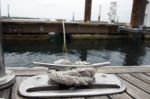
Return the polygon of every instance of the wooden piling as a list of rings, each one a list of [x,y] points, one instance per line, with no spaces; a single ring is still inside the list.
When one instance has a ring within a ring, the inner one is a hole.
[[[85,8],[84,21],[85,22],[91,21],[91,10],[92,4],[92,0],[85,0]]]
[[[147,0],[133,0],[133,5],[131,17],[131,24],[130,22],[131,26],[132,27],[140,27],[138,26],[143,25],[145,13],[146,8]]]

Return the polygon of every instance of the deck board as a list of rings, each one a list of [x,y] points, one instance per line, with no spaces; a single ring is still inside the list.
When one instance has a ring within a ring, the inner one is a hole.
[[[142,73],[131,73],[131,76],[132,74],[135,78],[136,77],[141,80],[145,81],[145,82],[150,84],[150,76],[148,76]]]
[[[150,84],[147,83],[129,74],[120,74],[119,76],[125,80],[131,83],[132,84],[133,84],[141,89],[146,92],[150,94]]]
[[[0,89],[0,98],[9,99],[10,99],[11,95],[10,93],[11,89],[11,86],[1,91]]]
[[[145,67],[142,70],[142,67],[139,68],[133,67],[127,68],[129,67],[122,67],[124,68],[118,67],[103,67],[98,71],[101,73],[107,73],[116,74],[125,84],[127,88],[126,87],[126,91],[122,92],[122,93],[106,95],[99,96],[83,97],[77,97],[57,98],[51,98],[54,99],[136,99],[150,99],[150,66],[149,68]],[[20,84],[23,80],[34,75],[42,74],[46,74],[47,72],[47,68],[8,68],[12,70],[16,73],[16,83],[13,85],[5,89],[1,90],[0,91],[0,98],[11,99],[51,99],[49,98],[26,98],[19,95],[17,91]],[[140,68],[141,68],[141,72],[140,73]]]
[[[149,73],[148,75],[149,72],[150,73],[150,66],[123,66],[125,67],[121,66],[104,66],[106,67],[101,67],[97,68],[97,72],[102,73],[132,73],[130,72],[135,73],[147,73],[148,76],[149,75],[150,75]],[[5,68],[13,71],[14,71],[16,75],[24,75],[22,76],[29,75],[34,75],[43,74],[47,74],[47,69],[49,68],[41,67],[28,68],[26,67],[7,67]]]
[[[110,96],[111,99],[134,99],[126,93],[125,92],[123,93],[111,95]]]
[[[123,81],[125,84],[127,88],[126,87],[126,91],[128,94],[136,99],[150,99],[150,94],[147,93],[137,87],[133,84],[132,84],[129,82],[121,78],[123,77],[120,77],[120,74],[119,76]]]

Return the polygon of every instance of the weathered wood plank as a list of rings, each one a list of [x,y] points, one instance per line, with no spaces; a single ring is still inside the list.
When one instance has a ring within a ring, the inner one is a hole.
[[[11,93],[11,88],[12,86],[8,87],[4,89],[1,89],[0,92],[0,98],[9,99],[11,99],[11,95],[10,91]]]
[[[134,99],[132,97],[127,94],[128,93],[122,92],[124,93],[110,95],[109,94],[110,98],[115,99]]]
[[[118,75],[120,79],[122,79],[126,86],[126,91],[128,94],[136,99],[150,99],[150,94],[147,93],[135,86],[133,85],[135,84],[132,84],[127,81],[121,78],[123,77],[120,77],[120,74]]]
[[[150,84],[147,83],[129,74],[119,74],[119,78],[120,77],[125,80],[129,82],[135,86],[150,94]]]
[[[44,67],[36,67],[32,68],[24,67],[7,67],[7,69],[9,69],[13,71],[15,71],[13,72],[17,75],[29,76],[43,74],[47,74],[47,71],[48,69]]]
[[[139,73],[146,72],[144,73],[148,72],[146,73],[150,72],[150,66],[106,66],[104,67],[100,67],[97,71],[97,72],[104,73],[134,73],[141,72]]]
[[[106,67],[101,67],[97,69],[97,72],[102,73],[139,73],[137,72],[144,73],[149,73],[150,71],[150,66],[128,66],[130,67],[124,66],[104,66]],[[16,75],[31,75],[46,74],[47,72],[47,68],[41,67],[27,68],[29,67],[7,67],[7,69],[9,69],[15,72]]]
[[[150,76],[148,76],[142,73],[132,73],[130,74],[146,82],[150,84]]]

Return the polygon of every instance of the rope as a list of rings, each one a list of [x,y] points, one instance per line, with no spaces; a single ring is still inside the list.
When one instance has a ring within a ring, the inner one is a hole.
[[[76,68],[78,69],[74,69],[65,71],[58,71],[51,69],[48,71],[49,79],[50,80],[51,80],[59,84],[70,86],[73,85],[77,86],[82,85],[88,85],[94,82],[94,77],[93,77],[95,73],[96,69],[95,71],[95,68]],[[66,38],[65,28],[65,24],[63,20],[62,22],[63,30],[63,39],[64,37],[63,41],[64,39],[63,46],[63,50],[66,55],[67,53]],[[61,59],[54,62],[56,64],[70,64],[72,63],[68,60],[64,58],[65,59]],[[77,62],[74,64],[88,64],[90,63],[82,62]]]
[[[51,68],[48,72],[49,79],[59,84],[70,86],[72,85],[74,86],[78,86],[83,85],[85,86],[93,83],[94,81],[94,75],[96,71],[95,68],[76,68],[78,69],[74,69],[65,71],[57,71],[52,69]]]
[[[64,21],[62,21],[63,31],[63,50],[66,55],[67,53],[67,49],[66,40],[66,36],[65,25]]]

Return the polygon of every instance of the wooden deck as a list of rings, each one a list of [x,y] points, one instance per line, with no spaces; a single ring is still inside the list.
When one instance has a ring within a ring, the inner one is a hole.
[[[98,70],[98,72],[106,73],[110,73],[115,74],[124,82],[127,88],[126,87],[126,91],[122,92],[122,93],[106,95],[101,96],[83,97],[76,97],[62,98],[65,99],[150,99],[150,66],[142,66],[122,67],[116,66],[114,67],[103,67]],[[4,89],[5,90],[0,90],[0,99],[2,98],[7,99],[32,99],[30,98],[26,98],[19,95],[18,95],[17,91],[18,87],[23,80],[34,75],[42,74],[46,74],[47,69],[45,68],[24,68],[20,67],[16,68],[15,67],[13,68],[6,68],[13,70],[16,74],[16,83],[8,88]],[[61,98],[45,98],[48,99],[63,99]],[[40,99],[38,98],[33,98],[36,99]]]

